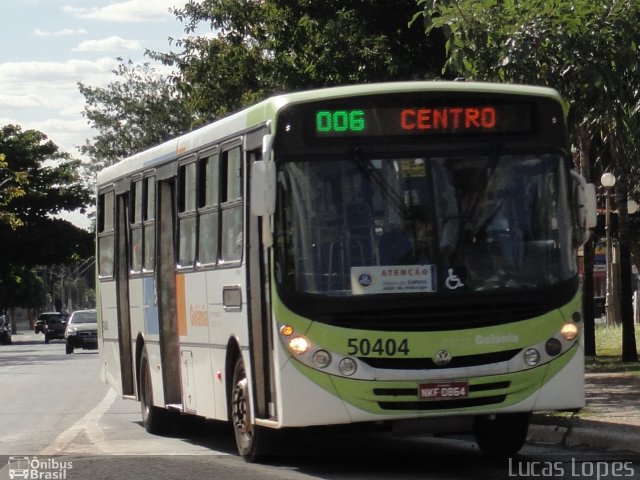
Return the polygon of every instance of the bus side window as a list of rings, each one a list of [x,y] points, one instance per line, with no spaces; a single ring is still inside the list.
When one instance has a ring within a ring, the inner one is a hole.
[[[242,148],[238,146],[223,152],[221,162],[221,206],[222,224],[221,253],[222,261],[227,262],[238,261],[242,259],[243,231],[242,202]]]
[[[199,161],[198,198],[199,223],[198,258],[200,264],[205,265],[211,265],[216,263],[218,254],[219,237],[218,232],[219,210],[219,201],[218,197],[219,189],[219,157],[216,153],[200,159]]]
[[[99,277],[112,278],[114,273],[114,192],[110,191],[100,195],[98,201],[98,240],[99,244],[98,248],[99,252]]]
[[[130,273],[140,273],[142,268],[143,237],[142,224],[142,179],[133,182],[132,189],[132,197],[133,201],[130,220],[131,236],[130,269]]]
[[[155,266],[155,181],[155,177],[151,176],[144,179],[144,187],[142,209],[143,235],[143,270],[149,272],[154,270]]]
[[[196,163],[190,162],[179,167],[178,209],[179,236],[178,267],[189,267],[194,265],[195,257],[196,235]]]

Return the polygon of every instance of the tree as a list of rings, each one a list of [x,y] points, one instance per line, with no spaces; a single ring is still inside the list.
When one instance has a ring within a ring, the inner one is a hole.
[[[189,1],[183,8],[175,10],[176,17],[185,23],[185,30],[192,35],[174,42],[182,51],[175,53],[151,53],[152,57],[178,69],[175,84],[186,98],[189,109],[203,122],[210,121],[278,92],[354,83],[433,78],[439,71],[443,58],[439,31],[426,38],[420,27],[407,27],[416,6],[413,1],[331,0],[322,2],[283,0],[248,1],[244,0]],[[203,25],[209,25],[215,36],[196,36],[195,32]]]
[[[52,216],[64,211],[85,210],[91,203],[91,190],[84,185],[78,171],[79,161],[71,159],[68,154],[60,152],[57,146],[42,133],[34,130],[23,131],[19,126],[7,125],[0,130],[0,149],[6,157],[6,161],[29,182],[21,185],[24,194],[6,201],[2,209],[14,216],[20,227],[15,229],[9,224],[0,222],[0,243],[5,254],[0,257],[0,308],[20,306],[21,291],[27,283],[32,284],[23,272],[36,266],[70,262],[75,258],[86,258],[93,255],[93,234]]]
[[[14,228],[20,227],[21,223],[14,213],[6,210],[7,205],[14,199],[24,195],[24,190],[21,186],[29,182],[26,172],[17,172],[10,170],[4,154],[0,153],[0,223],[5,223]]]
[[[138,65],[119,59],[120,64],[114,72],[118,79],[102,89],[79,83],[79,88],[86,101],[84,115],[99,133],[95,138],[86,142],[81,151],[92,159],[87,167],[93,174],[125,157],[178,135],[278,92],[348,83],[432,78],[436,76],[444,59],[440,32],[427,38],[420,27],[409,28],[408,23],[415,8],[413,0],[376,1],[360,0],[313,2],[307,0],[207,0],[203,2],[191,2],[173,12],[184,24],[188,36],[174,41],[181,51],[172,53],[146,52],[150,57],[174,68],[172,75],[162,75],[148,64]],[[202,25],[209,25],[214,34],[195,35]]]
[[[630,143],[637,143],[640,73],[637,59],[640,42],[637,20],[640,15],[640,3],[635,0],[623,0],[615,2],[594,2],[590,0],[531,0],[526,2],[487,0],[418,0],[418,5],[425,9],[415,16],[424,19],[427,32],[440,29],[445,36],[447,59],[445,68],[455,74],[478,79],[542,84],[556,87],[569,102],[569,119],[576,148],[583,167],[595,161],[598,156],[592,155],[595,145],[609,154],[599,158],[609,160],[618,178],[624,178],[637,186],[640,150]],[[623,359],[637,361],[635,338],[628,333],[634,328],[627,304],[631,301],[627,292],[624,299],[623,322]],[[626,216],[626,209],[621,209],[621,217]]]
[[[192,124],[192,118],[186,109],[182,95],[176,90],[170,81],[147,63],[135,66],[132,61],[125,61],[120,58],[118,68],[113,72],[119,79],[109,84],[106,88],[92,87],[78,82],[80,92],[85,98],[86,104],[82,114],[89,120],[89,124],[99,132],[93,141],[88,140],[79,150],[84,154],[90,157],[91,161],[86,166],[94,175],[102,169],[119,161],[126,157],[179,135],[189,130]]]

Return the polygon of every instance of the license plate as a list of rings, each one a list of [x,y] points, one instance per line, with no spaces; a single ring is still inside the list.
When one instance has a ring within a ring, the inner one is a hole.
[[[418,397],[423,400],[436,400],[455,399],[468,398],[469,389],[467,381],[454,381],[452,382],[444,382],[426,383],[418,385]]]

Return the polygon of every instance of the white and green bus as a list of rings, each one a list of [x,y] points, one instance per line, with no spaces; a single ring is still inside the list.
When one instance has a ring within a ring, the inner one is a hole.
[[[146,430],[161,432],[172,410],[233,423],[239,453],[250,461],[262,453],[269,429],[357,423],[443,425],[469,428],[484,453],[512,453],[522,448],[531,412],[580,408],[584,404],[582,324],[577,252],[595,218],[595,189],[571,168],[563,102],[554,90],[537,87],[457,82],[407,82],[339,87],[280,95],[115,164],[99,173],[97,226],[99,329],[102,375],[123,397],[140,401]]]

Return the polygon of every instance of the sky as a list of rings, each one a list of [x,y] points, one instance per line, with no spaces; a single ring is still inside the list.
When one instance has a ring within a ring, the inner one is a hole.
[[[137,63],[149,62],[159,68],[163,68],[144,55],[145,49],[168,53],[172,48],[168,37],[176,39],[184,36],[184,27],[169,10],[172,6],[182,7],[188,0],[2,0],[0,11],[0,43],[3,47],[0,53],[0,126],[17,123],[23,130],[34,129],[43,132],[62,150],[77,158],[81,157],[77,147],[95,135],[82,115],[84,100],[78,89],[78,81],[93,87],[104,87],[118,78],[112,73],[117,67],[117,58],[130,59]],[[89,226],[89,220],[75,213],[64,217],[85,228]]]

